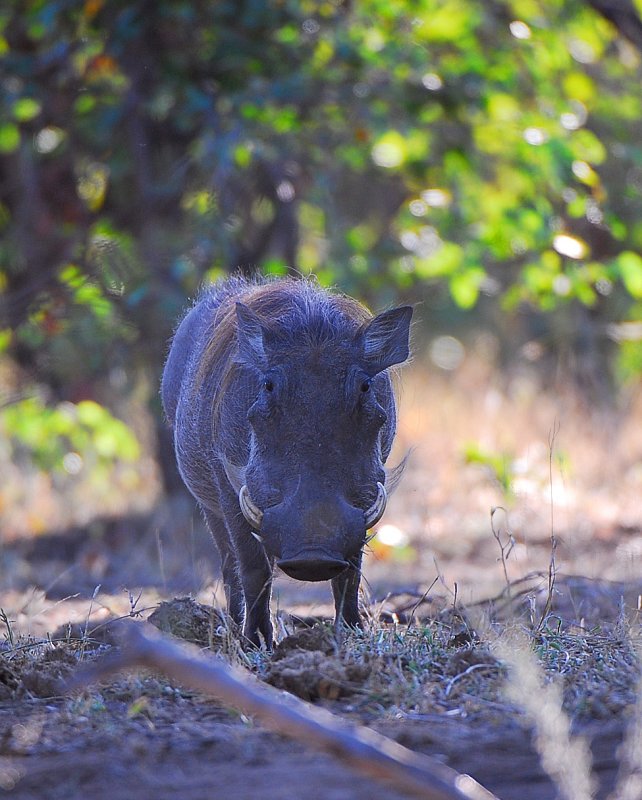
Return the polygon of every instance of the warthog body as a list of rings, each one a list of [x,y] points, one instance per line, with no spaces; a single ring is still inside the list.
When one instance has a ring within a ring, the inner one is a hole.
[[[274,560],[291,577],[308,581],[331,580],[337,616],[351,626],[359,625],[358,596],[361,556],[367,529],[382,515],[386,500],[384,465],[395,434],[395,404],[388,368],[407,360],[411,307],[396,308],[373,318],[361,304],[346,296],[329,293],[307,279],[254,282],[233,278],[206,289],[183,319],[175,334],[163,375],[162,396],[166,416],[173,428],[176,454],[182,478],[203,510],[220,553],[229,612],[251,642],[259,644],[261,634],[269,648],[272,641],[269,607]]]

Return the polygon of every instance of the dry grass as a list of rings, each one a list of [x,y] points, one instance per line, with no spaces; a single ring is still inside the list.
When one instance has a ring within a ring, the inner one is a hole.
[[[415,553],[399,569],[409,579],[426,584],[436,576],[435,559],[441,576],[451,589],[457,581],[460,599],[467,603],[488,596],[501,588],[505,578],[497,563],[498,552],[489,536],[491,511],[496,508],[495,526],[514,537],[514,545],[506,566],[511,582],[533,571],[545,572],[549,565],[551,497],[558,543],[557,564],[561,572],[594,578],[628,581],[642,573],[642,507],[638,501],[642,491],[642,393],[631,390],[618,409],[607,411],[590,409],[569,390],[542,389],[534,377],[519,372],[511,377],[496,372],[482,359],[471,358],[452,374],[417,363],[404,374],[399,431],[393,460],[412,450],[407,469],[383,522],[394,525]],[[374,582],[387,572],[372,557],[365,570]],[[556,429],[551,479],[549,438]],[[390,555],[382,545],[374,556]]]
[[[558,681],[546,681],[546,674],[538,662],[526,638],[513,636],[496,640],[496,651],[509,668],[509,675],[506,687],[506,695],[524,714],[533,725],[535,733],[534,742],[543,767],[557,786],[563,800],[589,800],[593,795],[594,783],[591,778],[591,759],[589,747],[584,740],[571,736],[571,717],[564,711],[562,689]]]
[[[334,641],[331,629],[319,624],[310,633],[289,619],[280,622],[283,629],[290,631],[274,658],[263,651],[242,651],[224,613],[189,599],[159,604],[172,609],[170,616],[154,611],[151,620],[163,630],[210,648],[230,661],[260,673],[292,651],[320,652],[327,660],[353,665],[359,682],[341,687],[346,695],[351,695],[353,705],[369,712],[414,714],[441,713],[486,717],[499,713],[512,713],[519,704],[519,697],[511,693],[507,701],[503,694],[508,664],[521,676],[526,667],[511,658],[513,652],[530,653],[528,664],[537,663],[544,681],[555,680],[561,708],[575,721],[613,718],[632,708],[636,697],[639,665],[634,642],[621,622],[594,627],[581,633],[556,626],[537,632],[514,620],[508,622],[492,620],[490,605],[481,615],[478,607],[470,614],[449,608],[432,618],[417,619],[406,624],[390,623],[371,616],[364,632],[345,632],[342,641]],[[78,659],[92,658],[113,644],[108,625],[94,621],[62,627],[47,638],[25,637],[14,630],[10,619],[4,619],[3,663],[15,673],[41,661],[44,654],[60,649],[72,654]],[[514,646],[519,634],[520,647]]]
[[[536,596],[525,603],[516,586],[509,607],[489,602],[467,610],[447,603],[427,614],[427,598],[402,596],[371,605],[364,632],[345,631],[337,638],[327,621],[308,628],[282,613],[276,625],[285,635],[273,654],[243,648],[222,611],[185,599],[162,603],[152,616],[164,631],[195,641],[224,659],[308,700],[329,704],[335,712],[377,727],[405,719],[432,729],[437,720],[461,720],[478,732],[502,732],[506,740],[514,737],[516,730],[531,730],[542,763],[564,800],[588,800],[593,797],[590,753],[576,730],[587,722],[628,720],[629,734],[622,749],[621,776],[611,800],[632,800],[639,797],[642,688],[636,645],[640,637],[638,612],[622,603],[619,612],[608,621],[585,618],[582,627],[553,613],[542,626],[531,624],[528,611],[538,604]],[[22,636],[14,630],[9,616],[0,617],[5,641],[0,653],[0,699],[17,704],[32,704],[26,723],[14,726],[12,746],[35,755],[65,728],[71,737],[80,736],[85,725],[97,730],[144,732],[155,718],[176,719],[184,716],[185,691],[162,678],[123,676],[77,698],[61,697],[62,683],[83,660],[94,659],[112,647],[108,625],[96,619],[96,609],[86,606],[84,619],[74,626],[64,626],[45,640]],[[149,616],[149,598],[129,596],[129,616]],[[45,719],[37,698],[56,698]],[[188,693],[191,712],[198,715],[199,700]],[[91,603],[100,608],[102,601],[99,594]],[[561,593],[565,582],[560,579],[555,590]],[[28,742],[18,741],[24,728]]]
[[[642,675],[638,682],[636,703],[633,707],[627,736],[623,744],[620,755],[620,773],[616,787],[608,800],[636,800],[642,797]],[[639,659],[642,651],[639,631],[635,641]]]

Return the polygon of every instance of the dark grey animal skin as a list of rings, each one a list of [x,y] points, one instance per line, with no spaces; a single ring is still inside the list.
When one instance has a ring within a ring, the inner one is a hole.
[[[331,580],[338,622],[359,627],[358,594],[361,559],[367,530],[381,515],[385,506],[385,463],[393,441],[396,423],[395,402],[388,369],[408,359],[411,307],[403,306],[374,317],[363,306],[345,295],[324,291],[312,280],[249,281],[235,277],[207,288],[180,322],[171,345],[162,380],[162,399],[167,419],[173,428],[177,461],[184,482],[201,506],[220,553],[229,613],[253,644],[273,645],[269,608],[274,561],[289,576],[306,581]]]

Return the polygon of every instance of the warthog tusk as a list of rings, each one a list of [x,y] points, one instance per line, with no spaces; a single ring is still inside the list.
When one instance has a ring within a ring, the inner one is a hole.
[[[261,544],[263,544],[263,537],[260,536],[260,535],[253,531],[251,531],[251,535]]]
[[[250,496],[247,486],[244,484],[240,489],[238,498],[241,510],[246,520],[253,528],[258,530],[260,528],[263,517],[263,512],[255,505]]]
[[[378,492],[377,497],[374,503],[364,514],[367,529],[370,528],[380,520],[384,513],[387,501],[387,494],[385,488],[382,483],[378,482],[377,484]]]

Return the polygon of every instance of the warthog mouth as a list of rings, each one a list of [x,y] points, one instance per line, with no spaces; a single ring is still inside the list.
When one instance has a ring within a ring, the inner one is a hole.
[[[244,483],[239,492],[239,505],[244,517],[255,531],[259,531],[263,518],[263,512],[251,499],[247,485]],[[377,481],[377,498],[371,507],[364,512],[364,516],[365,528],[368,529],[375,525],[381,518],[384,514],[387,502],[387,493],[383,484]]]
[[[313,582],[329,580],[339,575],[351,566],[348,562],[340,559],[319,555],[316,558],[312,552],[308,557],[303,555],[293,558],[277,561],[277,566],[288,576],[297,580]]]

